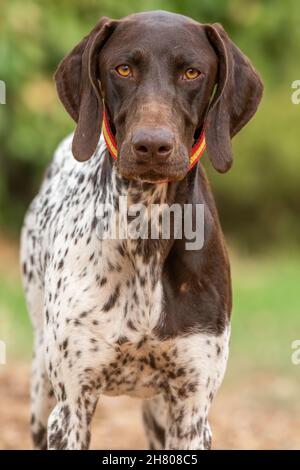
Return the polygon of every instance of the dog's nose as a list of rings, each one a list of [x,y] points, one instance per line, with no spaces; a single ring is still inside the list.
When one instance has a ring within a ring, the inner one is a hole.
[[[150,157],[161,160],[165,160],[170,157],[173,149],[173,133],[169,129],[165,128],[158,128],[148,129],[140,128],[134,132],[132,139],[132,144],[134,152],[136,156],[139,161],[147,161]]]

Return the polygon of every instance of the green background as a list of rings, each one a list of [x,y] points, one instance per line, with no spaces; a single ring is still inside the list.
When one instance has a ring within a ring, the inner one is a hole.
[[[25,0],[1,0],[0,31],[0,78],[7,83],[7,105],[0,105],[0,227],[10,234],[15,234],[20,226],[24,212],[30,199],[36,191],[45,167],[60,139],[73,129],[74,125],[57,98],[52,76],[59,61],[93,26],[102,14],[117,18],[135,11],[154,9],[164,9],[189,15],[201,22],[221,22],[232,38],[252,61],[261,74],[265,85],[265,92],[263,101],[254,119],[234,140],[235,163],[233,169],[226,175],[217,175],[206,161],[216,196],[224,229],[228,237],[241,248],[249,252],[281,246],[299,241],[300,224],[299,211],[300,162],[299,141],[300,107],[291,103],[292,81],[300,78],[299,61],[300,27],[300,3],[295,0],[213,0],[160,1],[72,0],[34,1]]]
[[[52,77],[59,61],[94,25],[102,15],[119,18],[131,12],[155,9],[163,9],[185,14],[204,23],[221,22],[233,40],[251,60],[263,78],[265,89],[263,100],[255,117],[234,139],[234,166],[226,175],[216,174],[205,155],[203,161],[209,174],[230,251],[233,283],[233,317],[230,361],[223,390],[239,402],[243,408],[236,429],[239,436],[247,429],[256,440],[254,444],[246,433],[243,446],[234,439],[234,444],[244,448],[253,445],[261,448],[290,447],[293,435],[293,446],[299,448],[299,390],[300,366],[293,365],[291,359],[293,341],[300,338],[300,249],[300,196],[300,105],[291,104],[292,82],[300,78],[300,2],[296,0],[163,0],[157,1],[117,0],[0,0],[0,79],[5,81],[7,89],[7,104],[0,106],[0,339],[6,342],[9,371],[16,382],[12,390],[18,389],[19,384],[11,363],[16,360],[26,367],[31,354],[32,330],[28,319],[18,268],[18,236],[25,210],[38,188],[44,171],[59,141],[75,127],[59,102]],[[234,405],[225,398],[222,409],[226,416],[226,407],[234,413]],[[2,417],[6,407],[6,401],[2,400]]]

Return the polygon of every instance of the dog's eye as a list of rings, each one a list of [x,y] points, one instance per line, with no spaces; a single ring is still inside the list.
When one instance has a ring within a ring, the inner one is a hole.
[[[200,75],[200,71],[197,71],[199,70],[192,68],[190,68],[186,70],[183,76],[183,79],[186,80],[193,80],[199,77]]]
[[[126,64],[123,64],[116,67],[116,70],[119,75],[123,77],[127,77],[131,75],[131,70],[130,66]]]

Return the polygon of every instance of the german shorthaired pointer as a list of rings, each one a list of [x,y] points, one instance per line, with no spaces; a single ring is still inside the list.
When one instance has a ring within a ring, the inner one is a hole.
[[[219,24],[201,24],[184,16],[163,12],[133,14],[121,20],[101,19],[92,31],[61,62],[55,76],[59,98],[77,125],[75,133],[60,145],[47,172],[41,189],[27,213],[22,234],[21,255],[27,301],[35,332],[35,348],[32,385],[32,432],[35,448],[64,449],[88,449],[90,441],[90,425],[100,395],[132,395],[143,399],[143,416],[150,449],[208,449],[212,445],[208,417],[210,405],[221,383],[227,362],[230,331],[231,291],[229,263],[214,201],[202,166],[199,162],[191,168],[189,157],[195,140],[205,132],[207,154],[216,170],[226,172],[232,164],[231,139],[254,115],[262,95],[262,82],[249,61],[232,42]],[[127,197],[127,205],[141,203],[148,207],[154,203],[166,208],[173,204],[204,204],[204,246],[199,250],[186,250],[185,237],[122,239],[99,236],[98,224],[104,222],[104,236],[109,224],[108,210],[99,218],[99,205],[111,204],[117,217],[120,213],[119,196]],[[117,160],[110,157],[107,141],[100,137],[104,109],[109,128],[108,133],[118,149]]]

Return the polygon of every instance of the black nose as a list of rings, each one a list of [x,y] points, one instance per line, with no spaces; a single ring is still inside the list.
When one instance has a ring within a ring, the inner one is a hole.
[[[147,161],[150,157],[161,160],[165,160],[170,157],[173,149],[173,140],[174,140],[172,132],[167,128],[155,128],[151,129],[147,128],[140,128],[133,133],[132,142],[133,149],[138,161]]]

